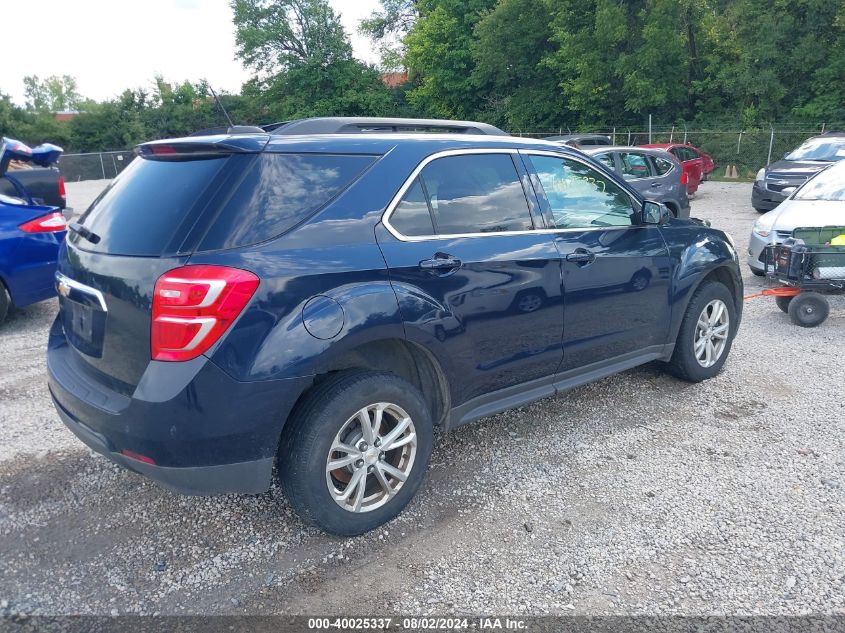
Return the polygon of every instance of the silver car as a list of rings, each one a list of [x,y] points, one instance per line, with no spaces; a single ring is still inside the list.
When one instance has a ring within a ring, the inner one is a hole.
[[[683,169],[677,158],[668,152],[660,149],[656,149],[624,146],[613,146],[609,147],[582,148],[582,151],[618,174],[647,199],[665,204],[676,218],[689,218],[690,206],[687,189],[683,176]]]
[[[752,230],[748,251],[748,264],[754,274],[760,276],[764,275],[765,247],[771,244],[779,244],[791,236],[795,228],[814,228],[845,225],[845,160],[824,169],[805,182],[800,188],[785,191],[790,195],[773,210],[759,217]]]

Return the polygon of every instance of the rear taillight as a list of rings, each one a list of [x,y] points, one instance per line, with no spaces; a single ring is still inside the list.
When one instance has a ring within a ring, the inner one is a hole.
[[[682,185],[687,185],[688,183],[688,175],[686,171],[682,171],[681,177],[680,181]]]
[[[54,212],[31,220],[19,226],[20,230],[29,233],[37,233],[58,232],[66,230],[67,223],[62,213]]]
[[[151,351],[152,360],[173,361],[183,361],[193,359],[207,351],[221,336],[242,311],[254,294],[259,284],[258,276],[245,270],[211,265],[189,265],[169,271],[160,277],[155,285],[152,307]]]
[[[58,182],[58,192],[60,197],[64,200],[66,200],[66,190],[64,178],[60,174]]]

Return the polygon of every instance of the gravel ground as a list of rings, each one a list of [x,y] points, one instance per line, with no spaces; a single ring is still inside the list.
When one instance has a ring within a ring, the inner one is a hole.
[[[845,418],[843,414],[845,300],[835,299],[829,320],[816,330],[797,329],[769,298],[749,301],[730,360],[720,377],[699,385],[682,384],[651,364],[438,437],[428,482],[406,512],[382,530],[354,539],[337,539],[301,525],[276,487],[265,495],[194,498],[173,495],[87,451],[62,425],[54,413],[45,387],[44,344],[57,305],[50,301],[15,313],[0,329],[0,422],[5,431],[0,462],[0,611],[51,614],[168,613],[324,613],[382,615],[386,613],[637,614],[760,614],[845,613]],[[693,214],[731,232],[742,251],[757,213],[749,206],[750,184],[708,182],[693,200]],[[70,184],[69,197],[76,209],[85,208],[76,184]],[[748,275],[747,293],[765,283]]]

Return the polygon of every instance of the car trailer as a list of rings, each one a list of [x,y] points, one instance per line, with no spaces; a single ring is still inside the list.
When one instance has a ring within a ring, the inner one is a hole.
[[[778,307],[789,315],[792,322],[802,327],[816,327],[827,319],[830,307],[826,295],[845,294],[845,226],[816,228],[798,228],[793,231],[793,236],[782,243],[766,247],[764,260],[766,276],[781,283],[780,287],[766,289],[759,293],[748,295],[745,300],[760,296],[774,296]]]

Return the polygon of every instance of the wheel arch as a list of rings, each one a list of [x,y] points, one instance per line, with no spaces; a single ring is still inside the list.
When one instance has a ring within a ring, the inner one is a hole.
[[[428,406],[435,424],[443,424],[451,407],[451,401],[449,387],[444,371],[433,354],[418,344],[397,338],[386,338],[366,342],[326,359],[319,368],[315,377],[314,386],[340,371],[359,370],[385,371],[397,375],[416,387],[420,392]],[[301,396],[307,397],[313,386]]]

